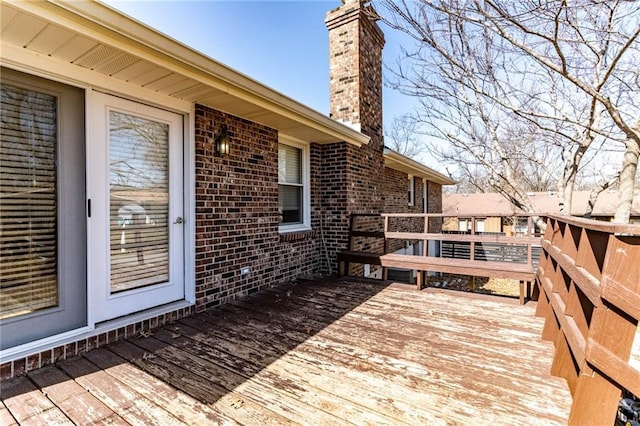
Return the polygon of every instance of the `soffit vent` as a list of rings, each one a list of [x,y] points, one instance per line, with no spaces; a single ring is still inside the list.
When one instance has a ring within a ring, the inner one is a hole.
[[[216,94],[216,90],[213,89],[203,84],[197,84],[197,85],[181,90],[171,93],[171,96],[191,102],[193,102],[199,99],[205,98]]]
[[[115,55],[119,53],[119,50],[108,46],[103,45],[99,45],[89,51],[74,61],[74,64],[90,69],[94,69],[109,61]]]
[[[120,53],[113,58],[103,63],[95,68],[95,70],[108,75],[112,75],[117,72],[126,68],[130,65],[138,61],[137,57],[124,53]]]

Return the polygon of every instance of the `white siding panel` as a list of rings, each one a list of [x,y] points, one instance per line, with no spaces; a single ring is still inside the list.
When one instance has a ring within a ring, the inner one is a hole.
[[[3,30],[3,37],[4,35],[4,29],[8,27],[9,23],[15,18],[18,12],[12,8],[8,7],[2,9],[2,13],[0,13],[0,17],[1,27]]]
[[[193,81],[181,75],[174,73],[172,73],[153,82],[145,86],[150,89],[157,90],[162,92],[169,93],[176,91],[175,89],[171,89],[167,90],[167,88],[171,88],[171,87],[185,82],[190,85],[193,84]]]
[[[134,56],[126,54],[121,52],[121,53],[116,54],[107,61],[103,62],[100,66],[96,67],[95,70],[102,73],[107,75],[111,75],[119,71],[124,69],[138,61],[138,58]]]
[[[102,65],[113,59],[115,54],[116,56],[120,51],[110,46],[98,45],[76,60],[74,62],[75,64],[86,68],[93,69]]]
[[[49,55],[56,51],[73,39],[75,33],[52,25],[48,25],[28,44],[27,48],[31,49],[35,51]]]
[[[135,84],[138,84],[142,86],[145,86],[172,73],[165,68],[156,66],[152,69],[144,74],[138,75],[130,79],[129,81]]]
[[[138,61],[123,69],[119,71],[112,74],[112,76],[121,80],[128,81],[135,78],[140,75],[148,72],[156,68],[156,65],[144,60],[138,60]]]
[[[44,21],[26,14],[20,14],[11,20],[7,26],[3,26],[1,36],[3,41],[12,43],[23,47],[27,45],[46,27],[47,23]]]
[[[55,51],[51,53],[52,57],[68,62],[72,62],[84,55],[90,50],[94,48],[99,44],[95,41],[79,35],[77,35],[62,45]]]

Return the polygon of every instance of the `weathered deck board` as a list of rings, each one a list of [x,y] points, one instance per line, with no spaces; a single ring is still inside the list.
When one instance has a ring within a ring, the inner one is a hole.
[[[2,384],[0,395],[4,404],[18,424],[57,424],[62,425],[69,424],[73,424],[62,412],[59,408],[54,405],[38,388],[25,377],[19,377],[9,382]]]
[[[468,384],[464,390],[465,393],[474,392],[478,395],[473,399],[483,401],[482,405],[493,404],[504,409],[514,411],[512,417],[517,418],[524,409],[517,404],[512,405],[509,401],[517,401],[531,391],[531,382],[519,379],[520,375],[528,376],[531,365],[525,366],[522,372],[513,374],[510,370],[513,359],[500,359],[492,365],[478,364],[477,357],[468,356],[468,351],[463,350],[452,358],[450,354],[458,348],[456,343],[450,349],[444,348],[444,354],[454,361],[447,363],[447,359],[440,357],[433,368],[439,370],[439,383],[435,388],[446,388],[447,380],[446,374],[448,365],[453,375],[459,375],[461,366],[464,365],[463,371],[470,371]],[[341,341],[353,340],[355,332],[359,346],[377,347],[377,351],[391,351],[395,348],[414,341],[420,337],[407,332],[408,328],[400,326],[401,332],[395,330],[398,320],[394,321],[394,325],[388,330],[380,331],[376,328],[384,328],[385,323],[381,322],[361,333],[362,328],[367,326],[367,320],[361,319],[351,326],[347,326],[342,332]],[[243,322],[256,329],[263,327],[264,335],[268,332],[269,318],[260,317],[261,314],[248,310],[246,314],[252,319],[243,318]],[[340,325],[333,325],[310,339],[290,353],[296,355],[300,348],[314,341],[320,334],[324,335],[328,329],[332,329],[332,337],[335,341],[336,327],[341,327],[347,319],[346,317],[340,320]],[[280,338],[289,338],[294,342],[301,337],[299,333],[285,328],[280,330]],[[485,397],[494,386],[501,386],[509,390],[501,395],[493,395],[489,400]],[[283,318],[274,319],[277,324],[291,324],[295,320],[290,313],[285,313]],[[358,383],[357,377],[353,377],[353,370],[345,369],[335,375],[349,377],[351,382]],[[548,386],[541,379],[536,385],[537,392],[553,391],[553,387]],[[438,358],[438,352],[426,357],[417,360],[423,363],[433,358]],[[487,371],[487,367],[500,368],[497,374]],[[495,360],[503,352],[488,354]],[[386,385],[384,392],[390,392],[394,385]],[[243,324],[233,324],[234,329],[242,328]],[[396,358],[400,358],[402,353],[392,353]],[[437,345],[439,351],[443,351],[443,344]],[[372,383],[367,382],[366,386],[371,389]],[[307,326],[312,320],[305,318]],[[484,380],[476,381],[480,374]],[[336,363],[333,358],[326,363]],[[235,306],[241,306],[246,302],[241,302]],[[270,307],[269,311],[272,315],[274,310]],[[305,324],[301,324],[298,328],[302,329]],[[318,359],[309,361],[319,363]],[[320,352],[316,357],[323,357]],[[487,382],[492,385],[487,389]],[[266,301],[261,300],[263,307]],[[370,342],[365,341],[373,336]],[[435,393],[432,387],[430,394]],[[509,350],[506,346],[502,351]],[[421,353],[419,348],[415,353]],[[438,404],[436,399],[432,404]],[[354,315],[352,311],[348,316]],[[289,307],[289,301],[285,306]]]
[[[113,378],[86,359],[80,358],[61,362],[60,368],[100,401],[128,423],[132,425],[167,424],[176,424],[179,420],[163,409],[162,406],[144,397],[135,389]]]
[[[137,391],[148,399],[153,399],[162,404],[164,409],[185,423],[189,424],[234,425],[239,424],[213,408],[199,402],[190,396],[176,389],[155,377],[137,368],[109,350],[100,348],[89,352],[84,356],[108,374],[115,380],[119,380],[131,387],[135,387]]]
[[[412,286],[354,279],[349,280],[308,282],[271,289],[157,329],[151,335],[120,342],[2,384],[1,424],[26,424],[45,420],[80,423],[183,424],[318,424],[505,424],[565,424],[571,401],[565,382],[550,376],[552,345],[540,341],[543,322],[534,317],[533,306],[519,306],[516,300],[443,291],[416,292]]]
[[[85,389],[55,366],[49,366],[27,374],[29,377],[56,406],[75,424],[90,424],[95,425],[104,424],[127,425],[127,423],[99,400]]]
[[[263,424],[267,425],[290,424],[296,424],[283,417],[279,416],[268,408],[255,403],[234,392],[229,392],[217,383],[209,380],[186,369],[169,362],[162,357],[150,353],[129,342],[120,342],[110,346],[112,350],[145,371],[150,373],[171,385],[190,395],[194,398],[209,405],[213,405],[225,415],[242,424]]]
[[[0,405],[0,424],[4,426],[12,426],[17,425],[16,421],[4,404]]]

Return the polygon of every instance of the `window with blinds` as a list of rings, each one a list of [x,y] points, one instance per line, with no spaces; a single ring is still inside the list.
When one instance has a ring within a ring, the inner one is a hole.
[[[415,178],[409,174],[408,179],[407,185],[408,197],[408,206],[412,206],[414,205],[415,193]]]
[[[279,197],[279,212],[281,224],[299,224],[303,222],[303,201],[302,158],[302,149],[283,144],[279,144],[278,153],[278,175]]]
[[[168,176],[169,124],[111,110],[109,117],[110,208],[110,288],[113,293],[165,282],[169,279]]]
[[[52,95],[4,83],[1,85],[0,128],[0,318],[7,318],[58,305],[57,199],[57,98]]]

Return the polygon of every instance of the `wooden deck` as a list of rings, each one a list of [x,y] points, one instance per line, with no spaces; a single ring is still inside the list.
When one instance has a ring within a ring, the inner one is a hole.
[[[416,425],[467,424],[511,425],[516,424],[565,424],[572,401],[565,380],[549,376],[553,345],[540,339],[544,321],[534,317],[534,305],[519,306],[516,300],[431,289],[418,292],[411,286],[378,281],[348,279],[307,282],[271,290],[161,328],[132,340],[121,341],[1,384],[0,424],[217,424],[335,424]]]

